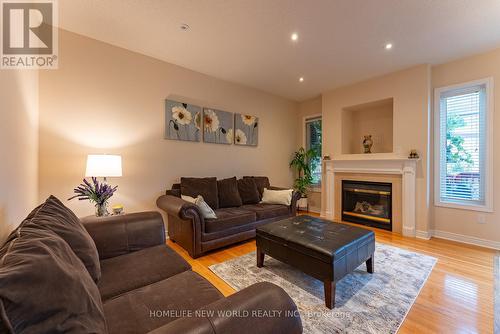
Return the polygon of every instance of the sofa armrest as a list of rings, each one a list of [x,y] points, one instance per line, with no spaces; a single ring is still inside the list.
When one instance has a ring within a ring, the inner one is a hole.
[[[186,201],[178,197],[171,195],[163,195],[158,198],[156,202],[157,206],[163,210],[169,215],[175,216],[179,218],[184,220],[191,219],[193,214],[198,214],[202,219],[203,217],[199,209],[195,204]]]
[[[299,192],[295,191],[294,191],[292,195],[292,197],[290,207],[290,212],[292,215],[296,215],[297,211],[297,201],[301,198],[301,194]],[[287,190],[292,188],[287,188],[271,186],[268,188],[271,190]]]
[[[294,215],[296,215],[297,211],[297,203],[300,199],[302,196],[300,192],[294,191],[292,195],[292,199],[290,207],[291,213]]]
[[[202,235],[205,231],[205,223],[204,218],[198,206],[192,203],[186,201],[178,197],[170,195],[163,195],[157,199],[157,206],[166,212],[168,217],[168,234],[171,240],[180,244],[183,248],[187,250],[190,256],[194,258],[198,257],[202,254],[201,243]]]
[[[189,333],[208,334],[236,333],[241,334],[274,334],[278,333],[289,334],[302,334],[302,325],[299,313],[294,302],[283,289],[271,283],[263,282],[255,284],[228,297],[219,300],[204,307],[188,317],[178,319],[149,333],[152,334]]]
[[[151,212],[144,212],[121,215],[102,217],[87,217],[80,220],[96,244],[100,259],[104,259],[118,256],[158,245],[165,244],[165,228],[162,216],[159,212],[149,211]]]

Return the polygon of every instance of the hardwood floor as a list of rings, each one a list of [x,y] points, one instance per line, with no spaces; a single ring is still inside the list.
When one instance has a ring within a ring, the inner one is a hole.
[[[438,261],[401,327],[398,333],[493,333],[494,319],[494,259],[496,251],[488,249],[435,238],[428,240],[404,237],[390,232],[378,229],[372,229],[375,233],[377,242],[384,243],[435,257]],[[222,262],[256,250],[255,241],[253,240],[216,251],[197,259],[192,259],[187,252],[176,244],[168,241],[169,245],[186,259],[192,266],[194,271],[205,277],[221,291],[226,296],[236,292],[207,268],[211,265]]]

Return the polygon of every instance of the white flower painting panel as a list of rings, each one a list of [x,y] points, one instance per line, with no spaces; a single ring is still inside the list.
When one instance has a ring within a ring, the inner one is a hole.
[[[210,143],[225,144],[232,144],[233,140],[233,113],[228,112],[209,108],[204,108],[203,113],[203,138],[204,142]]]
[[[240,114],[235,114],[235,123],[234,142],[236,145],[257,146],[258,140],[259,121],[256,116]]]
[[[201,137],[201,122],[202,112],[201,107],[171,100],[166,100],[165,119],[165,138],[169,139],[187,141],[199,141]]]

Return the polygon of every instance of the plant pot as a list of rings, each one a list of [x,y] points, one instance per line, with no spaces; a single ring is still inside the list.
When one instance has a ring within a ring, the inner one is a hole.
[[[308,198],[304,196],[305,197],[301,197],[297,202],[297,206],[298,210],[305,211],[309,210],[308,209]]]
[[[106,201],[105,203],[101,204],[96,204],[95,207],[95,213],[97,217],[100,217],[109,215],[107,208],[108,205]]]

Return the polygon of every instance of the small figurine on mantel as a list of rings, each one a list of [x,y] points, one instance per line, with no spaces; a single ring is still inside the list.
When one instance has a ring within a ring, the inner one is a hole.
[[[363,143],[364,153],[372,153],[371,150],[371,149],[373,145],[372,135],[365,135],[364,138]]]
[[[416,149],[411,149],[410,153],[408,158],[411,159],[419,159],[419,155]]]

